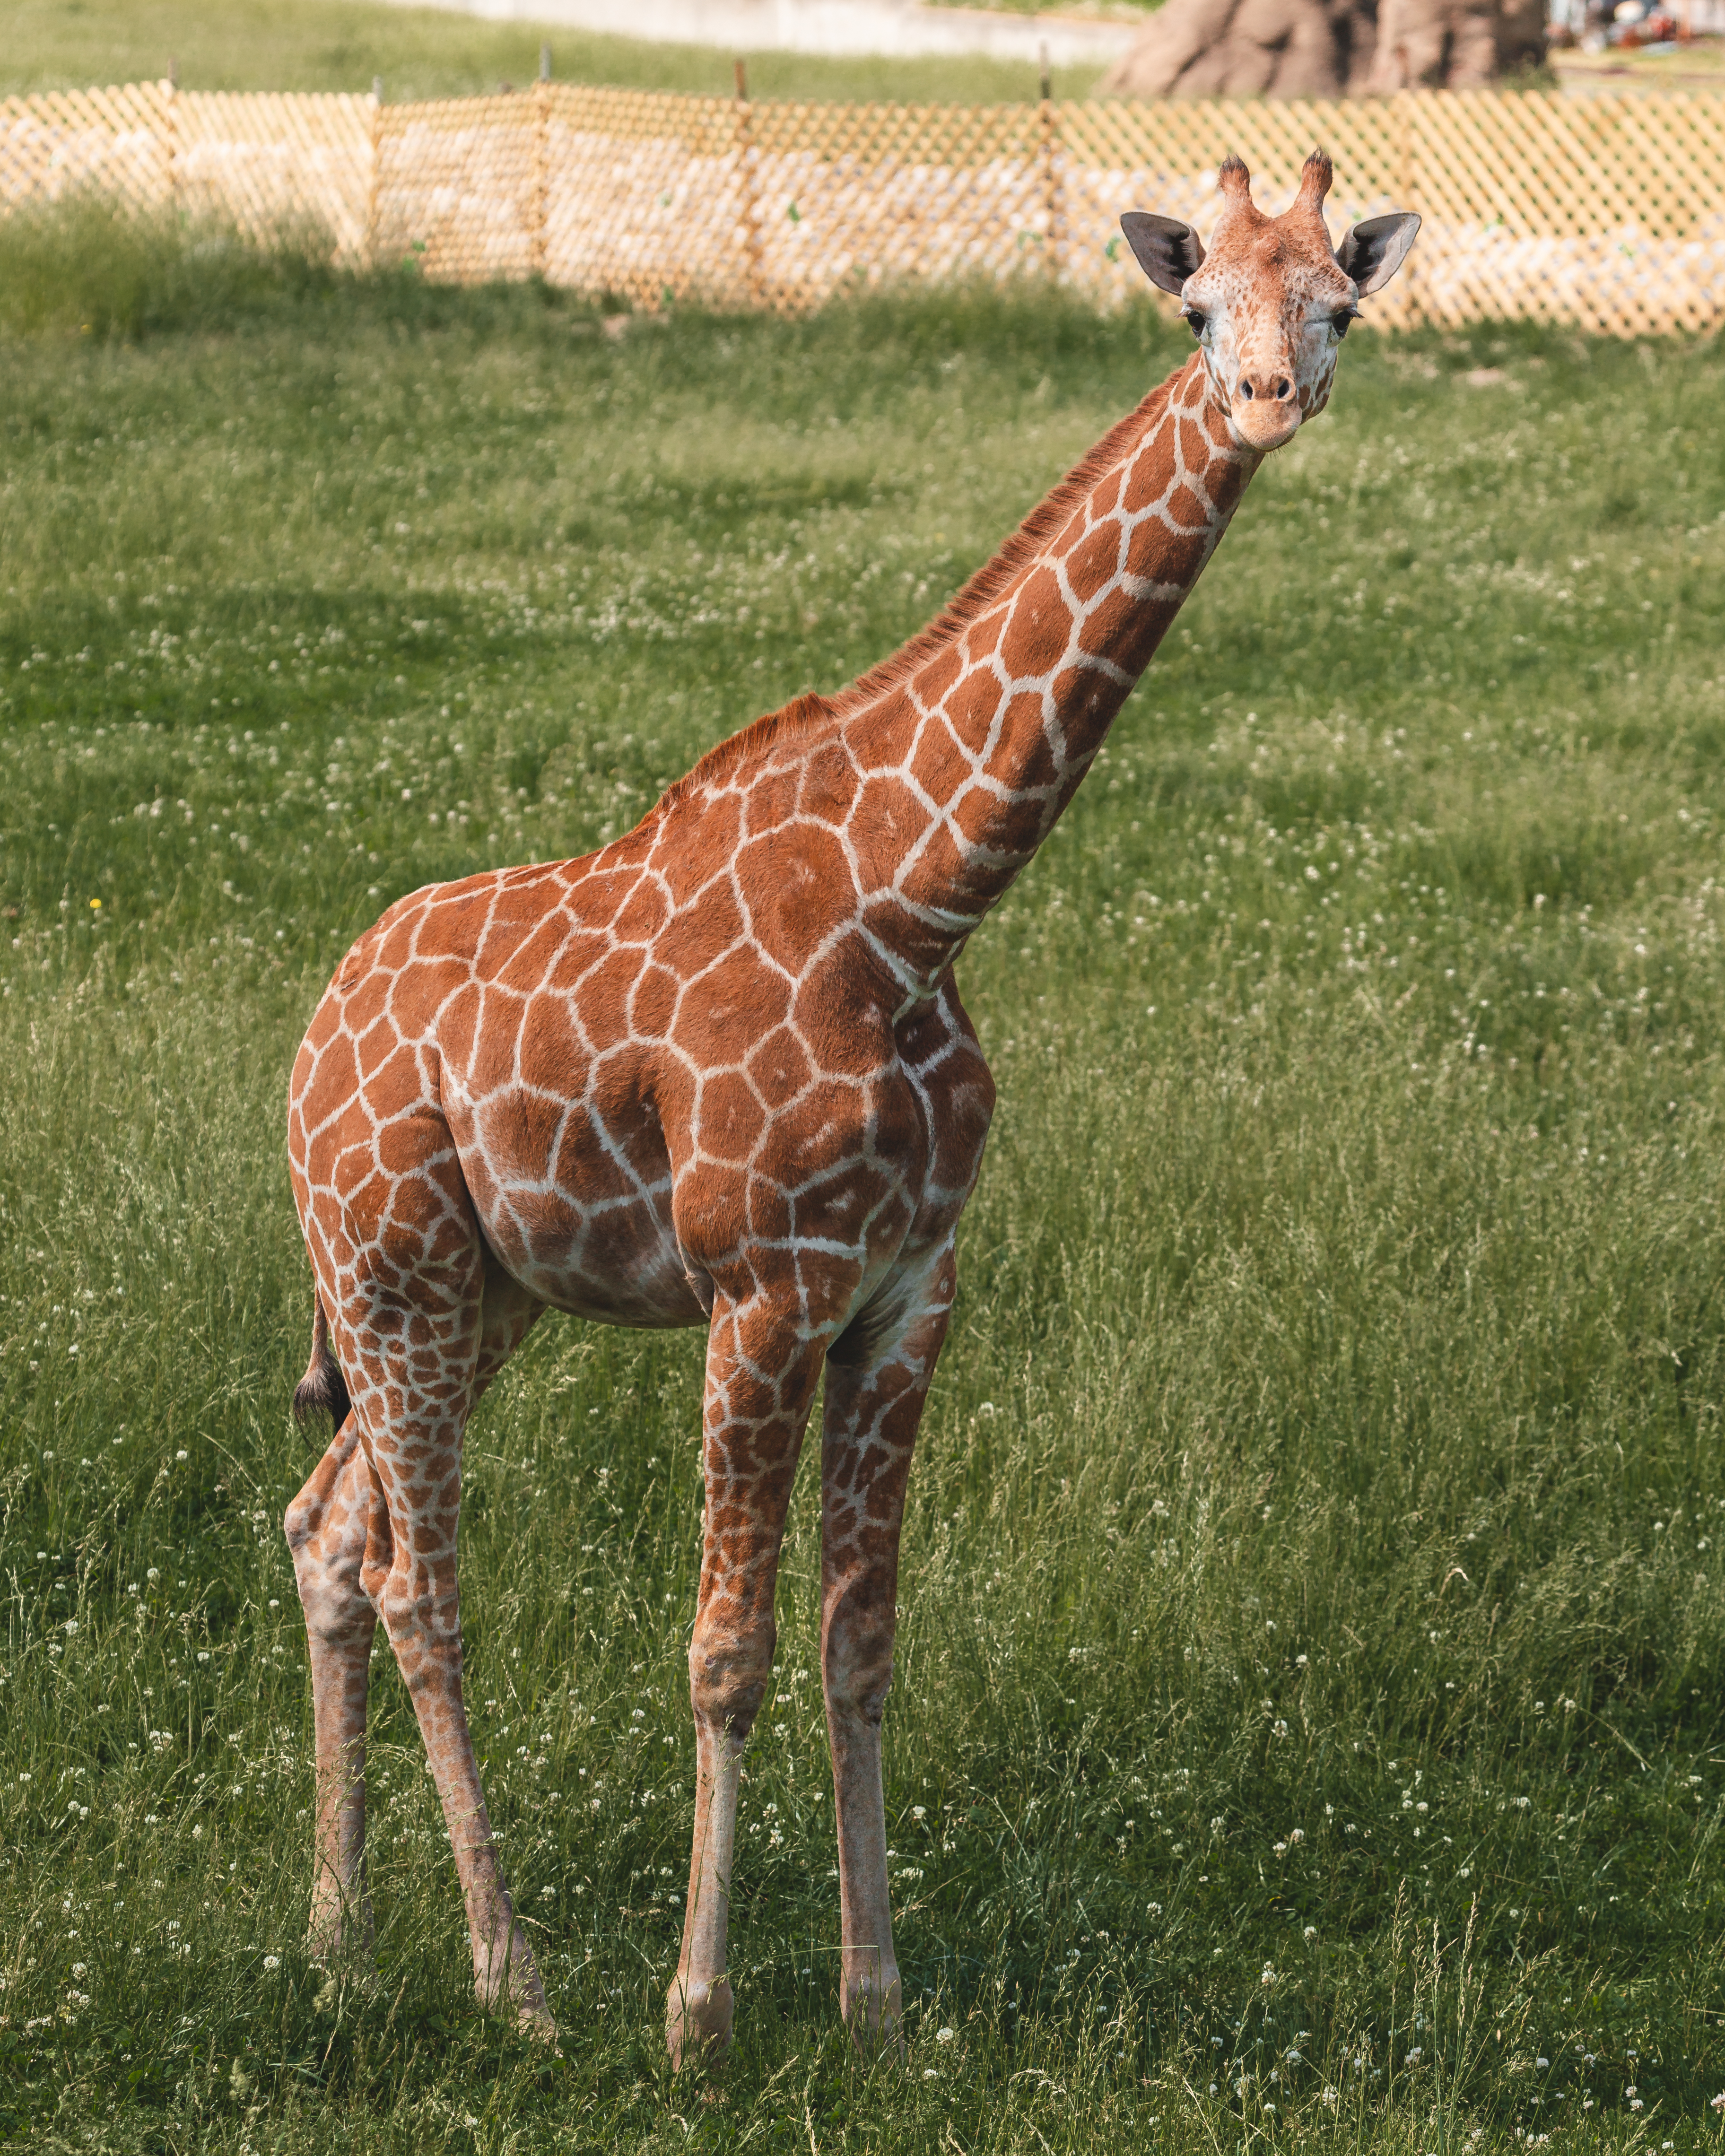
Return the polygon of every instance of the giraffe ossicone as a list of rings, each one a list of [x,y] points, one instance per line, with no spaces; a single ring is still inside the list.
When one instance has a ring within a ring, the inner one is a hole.
[[[840,2010],[861,2041],[891,2036],[901,2014],[888,1889],[880,1732],[892,1664],[900,1528],[915,1435],[954,1301],[956,1226],[979,1169],[995,1089],[952,975],[967,940],[1045,839],[1219,539],[1261,458],[1325,405],[1346,323],[1405,254],[1418,220],[1378,218],[1332,247],[1322,214],[1330,162],[1316,153],[1286,214],[1260,213],[1237,160],[1221,169],[1224,207],[1208,250],[1173,220],[1129,216],[1126,233],[1152,281],[1178,294],[1199,349],[1099,442],[927,629],[845,690],[802,699],[714,749],[627,835],[585,859],[493,870],[403,898],[349,951],[311,1021],[291,1075],[289,1138],[293,1189],[316,1284],[313,1358],[296,1404],[333,1414],[335,1439],[285,1517],[310,1645],[318,1779],[311,1935],[321,1953],[364,1947],[366,1670],[380,1619],[412,1696],[457,1859],[480,1995],[550,2033],[544,1991],[501,1875],[463,1704],[456,1560],[463,1433],[475,1401],[546,1309],[636,1327],[706,1325],[704,1550],[689,1666],[698,1758],[693,1847],[682,1950],[666,2004],[669,2044],[679,2060],[723,2048],[733,2017],[725,1958],[742,1755],[773,1661],[775,1570],[807,1416],[823,1383],[821,1667],[834,1775],[841,1921]]]

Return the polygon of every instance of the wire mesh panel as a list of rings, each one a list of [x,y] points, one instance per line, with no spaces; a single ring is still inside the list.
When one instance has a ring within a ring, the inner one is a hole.
[[[0,211],[51,203],[91,192],[113,197],[136,208],[160,208],[169,196],[174,134],[174,92],[166,82],[13,98],[0,101]]]
[[[751,280],[745,141],[735,100],[557,85],[548,92],[547,116],[544,272],[550,282],[655,308],[668,300],[741,309],[760,302]]]
[[[1036,107],[828,106],[773,103],[755,106],[751,116],[755,154],[752,173],[762,297],[779,307],[814,305],[839,291],[891,282],[940,281],[978,275],[997,279],[1047,271],[1055,240],[1055,215]]]
[[[1556,320],[1616,335],[1707,327],[1725,319],[1725,99],[1677,95],[1565,100],[1556,96],[1433,93],[1406,100],[1409,203],[1429,218],[1416,290],[1422,315],[1451,322],[1500,315]]]
[[[226,218],[259,241],[307,234],[324,237],[340,261],[358,264],[367,255],[375,99],[363,95],[180,94],[177,98],[174,185],[177,203],[189,210]]]
[[[377,115],[372,222],[373,259],[382,263],[417,259],[429,280],[464,284],[526,278],[536,270],[544,199],[542,151],[544,99],[533,92],[384,106]]]

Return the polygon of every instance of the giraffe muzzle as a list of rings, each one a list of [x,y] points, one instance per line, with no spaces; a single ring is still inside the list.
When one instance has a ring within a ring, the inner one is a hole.
[[[1230,415],[1236,431],[1250,445],[1262,451],[1275,448],[1288,440],[1299,426],[1302,415],[1291,371],[1280,370],[1255,375],[1242,373],[1236,382]]]

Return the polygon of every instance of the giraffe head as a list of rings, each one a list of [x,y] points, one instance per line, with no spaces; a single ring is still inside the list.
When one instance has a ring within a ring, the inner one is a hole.
[[[1227,158],[1218,175],[1225,204],[1207,252],[1189,225],[1134,211],[1121,219],[1127,241],[1153,284],[1180,297],[1182,314],[1200,345],[1211,393],[1240,445],[1261,453],[1280,446],[1327,402],[1339,343],[1362,296],[1386,284],[1410,248],[1420,219],[1405,213],[1376,218],[1354,227],[1333,249],[1321,208],[1333,177],[1330,158],[1317,150],[1305,162],[1297,199],[1281,217],[1269,218],[1252,203],[1248,168],[1235,157]]]

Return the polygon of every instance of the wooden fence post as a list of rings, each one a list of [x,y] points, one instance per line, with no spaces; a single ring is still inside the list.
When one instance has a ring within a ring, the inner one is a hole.
[[[549,126],[551,94],[548,68],[549,46],[542,48],[542,74],[533,87],[531,103],[534,135],[534,167],[529,254],[530,275],[543,279],[547,268],[549,167]]]
[[[765,305],[757,195],[756,156],[744,60],[738,57],[734,63],[739,183],[742,198],[742,223],[748,305],[758,311]]]
[[[1060,268],[1058,224],[1060,210],[1059,132],[1058,116],[1052,99],[1048,49],[1045,44],[1040,48],[1040,84],[1039,121],[1043,205],[1045,222],[1045,258],[1046,275],[1051,282],[1058,282]]]
[[[1391,99],[1395,140],[1395,208],[1414,211],[1416,192],[1414,127],[1415,110],[1412,93],[1404,90]],[[1395,319],[1411,325],[1420,319],[1417,290],[1417,266],[1411,257],[1404,264],[1399,280],[1401,289],[1392,301]]]
[[[379,174],[381,151],[381,116],[382,106],[382,79],[375,76],[372,93],[370,139],[370,164],[368,174],[363,253],[367,270],[375,270],[378,261]]]
[[[166,110],[166,172],[167,202],[171,218],[176,208],[178,192],[178,157],[177,60],[170,58],[168,75],[162,85]]]

